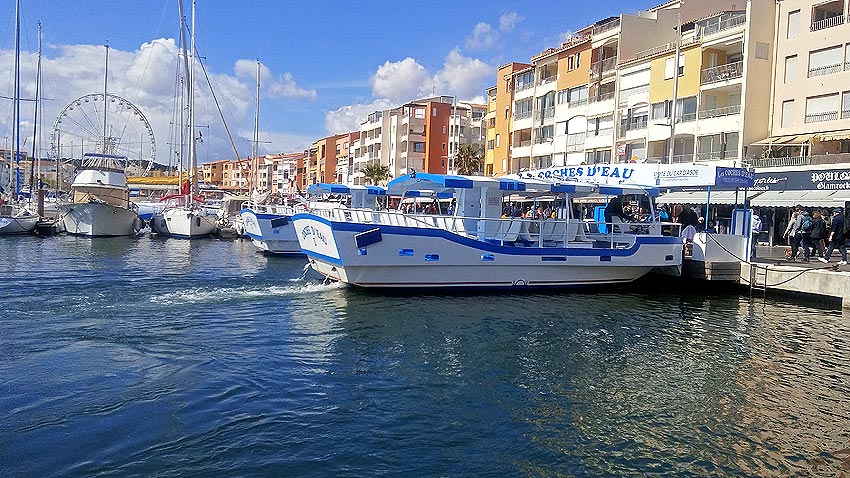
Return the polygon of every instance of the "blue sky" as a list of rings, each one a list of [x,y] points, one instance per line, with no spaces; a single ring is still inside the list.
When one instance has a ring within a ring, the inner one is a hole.
[[[261,152],[289,152],[304,149],[315,139],[352,129],[370,112],[433,93],[458,96],[462,100],[483,101],[485,88],[495,83],[495,68],[510,61],[526,61],[544,49],[557,46],[569,32],[605,17],[652,7],[655,3],[642,1],[573,2],[441,1],[398,2],[392,1],[341,2],[281,1],[266,0],[200,2],[197,6],[197,44],[213,83],[241,157],[249,155],[254,116],[256,60],[262,63],[260,126]],[[151,122],[156,136],[158,161],[165,163],[173,114],[178,27],[177,0],[120,1],[92,0],[22,0],[22,79],[24,96],[33,92],[37,21],[42,21],[44,52],[44,136],[63,105],[84,95],[102,91],[105,41],[110,45],[110,91],[134,103]],[[198,124],[206,124],[205,141],[198,154],[201,162],[234,157],[208,93],[200,91],[197,102]],[[11,95],[11,53],[14,43],[14,0],[0,0],[0,62],[9,67],[0,68],[0,95]],[[0,136],[10,137],[11,109],[9,100],[0,100]],[[32,114],[24,107],[23,120],[29,122]],[[188,13],[192,1],[183,0]]]

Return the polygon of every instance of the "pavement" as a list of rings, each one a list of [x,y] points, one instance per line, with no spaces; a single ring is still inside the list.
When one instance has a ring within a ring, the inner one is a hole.
[[[829,269],[843,271],[850,271],[850,265],[843,265],[839,266],[838,263],[841,259],[840,254],[838,250],[834,250],[829,263],[824,263],[817,260],[816,256],[811,256],[808,262],[804,261],[804,256],[801,249],[798,254],[797,261],[790,260],[790,246],[761,246],[757,246],[756,257],[752,262],[765,264],[784,265],[810,269]]]

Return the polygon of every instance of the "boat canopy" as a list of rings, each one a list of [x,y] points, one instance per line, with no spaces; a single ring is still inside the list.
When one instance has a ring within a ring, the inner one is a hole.
[[[311,195],[330,194],[350,194],[362,191],[369,195],[383,196],[387,194],[387,190],[379,186],[363,185],[351,185],[324,183],[318,183],[310,186],[307,190],[307,194]]]
[[[386,192],[391,195],[406,195],[411,191],[416,191],[425,189],[435,191],[439,193],[456,189],[489,188],[497,188],[502,191],[518,192],[557,193],[567,193],[580,197],[596,193],[608,195],[645,194],[654,197],[659,195],[659,189],[654,187],[597,185],[588,183],[573,181],[560,181],[535,178],[496,178],[476,176],[469,176],[447,175],[417,172],[413,174],[400,176],[389,183]]]

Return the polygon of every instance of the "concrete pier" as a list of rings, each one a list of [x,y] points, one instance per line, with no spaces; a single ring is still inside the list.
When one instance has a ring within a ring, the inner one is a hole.
[[[850,266],[838,266],[837,263],[825,264],[816,261],[800,264],[759,262],[747,263],[741,263],[741,270],[740,283],[757,290],[792,292],[816,296],[830,297],[841,300],[842,308],[850,311]]]

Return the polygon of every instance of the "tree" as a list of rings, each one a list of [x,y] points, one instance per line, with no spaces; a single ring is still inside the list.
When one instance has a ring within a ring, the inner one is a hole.
[[[379,182],[386,179],[389,173],[389,167],[378,163],[372,163],[374,164],[369,164],[362,170],[365,178],[369,180],[374,185],[378,185]]]
[[[460,146],[456,157],[454,166],[458,174],[465,175],[473,175],[480,174],[483,160],[483,150],[477,145],[465,145]]]

